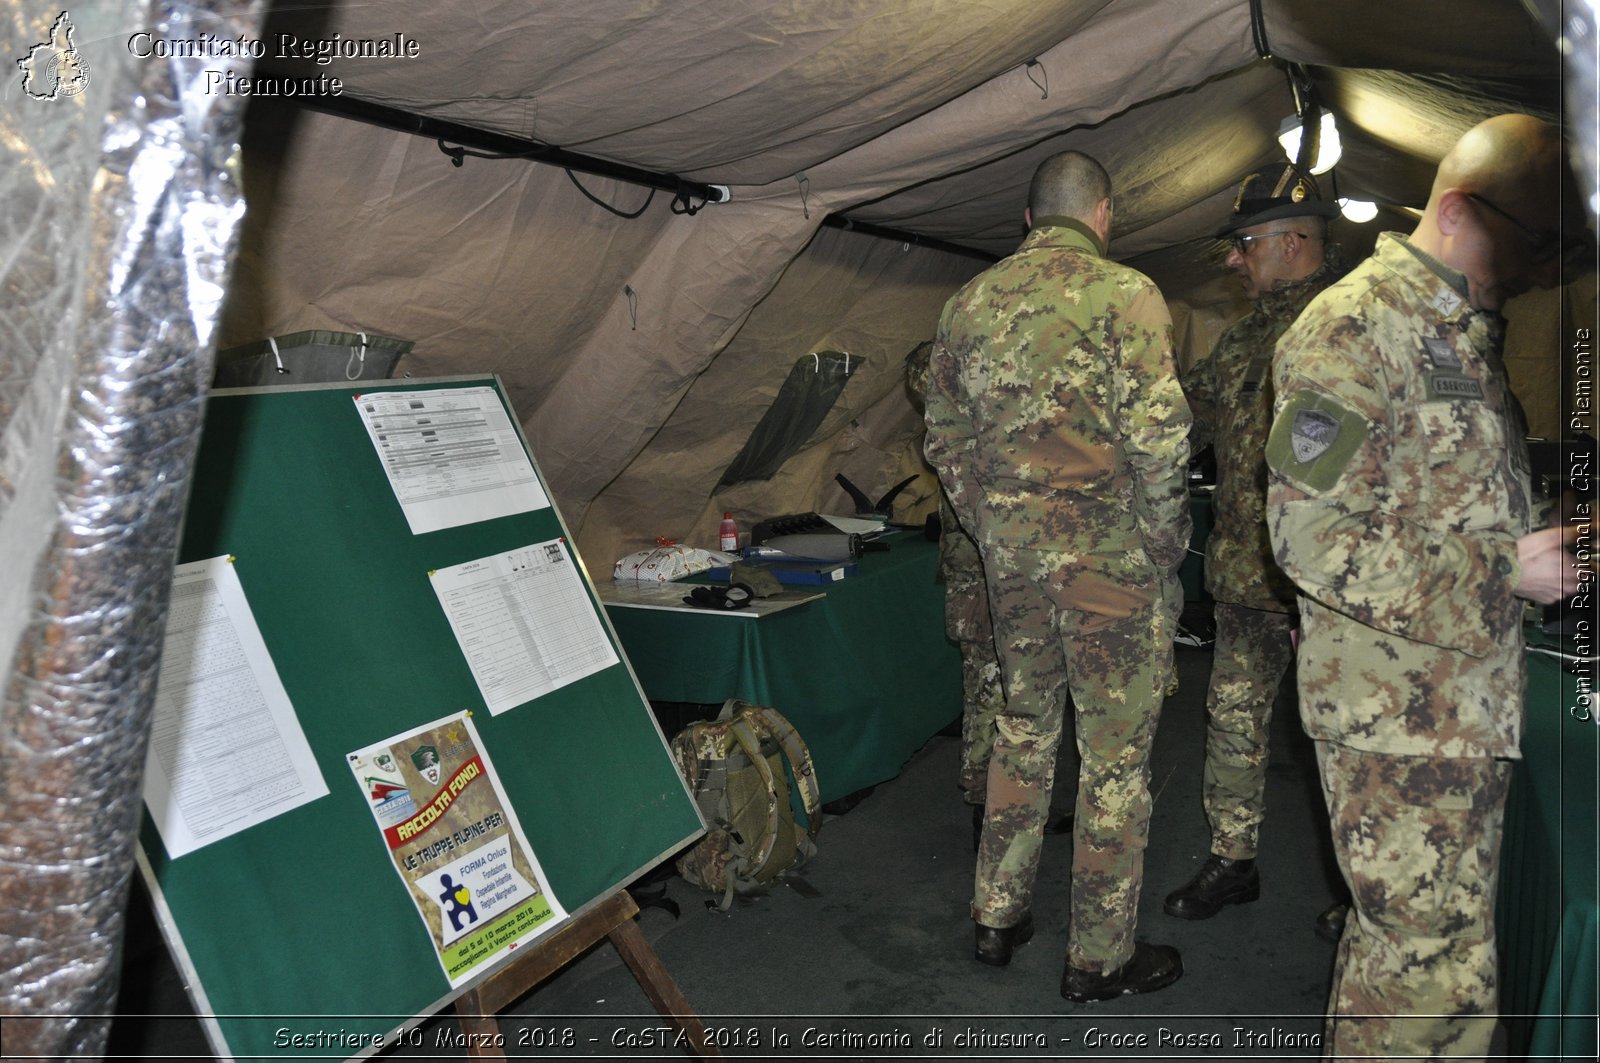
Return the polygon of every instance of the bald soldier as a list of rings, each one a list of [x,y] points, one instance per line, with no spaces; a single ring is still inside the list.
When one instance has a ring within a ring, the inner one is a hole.
[[[1558,284],[1563,254],[1561,204],[1578,205],[1557,130],[1528,115],[1504,115],[1470,129],[1441,162],[1421,222],[1409,237],[1385,232],[1372,256],[1315,300],[1280,341],[1274,371],[1278,405],[1268,444],[1268,521],[1277,560],[1298,587],[1302,621],[1297,678],[1302,719],[1317,748],[1337,859],[1354,899],[1338,950],[1324,1042],[1329,1056],[1483,1058],[1489,1047],[1497,1004],[1494,908],[1499,846],[1511,761],[1518,757],[1524,710],[1523,601],[1555,602],[1578,576],[1558,528],[1532,532],[1529,465],[1522,423],[1501,363],[1504,301],[1530,287]]]
[[[1216,457],[1217,480],[1213,501],[1213,526],[1206,542],[1205,581],[1214,602],[1216,637],[1208,693],[1202,803],[1210,829],[1209,855],[1190,881],[1165,897],[1164,911],[1180,918],[1206,920],[1226,906],[1257,900],[1261,886],[1255,858],[1264,817],[1269,724],[1278,689],[1291,661],[1295,600],[1293,585],[1274,562],[1265,520],[1266,488],[1265,444],[1272,417],[1271,363],[1277,340],[1315,296],[1346,271],[1342,256],[1327,240],[1328,220],[1338,214],[1338,205],[1322,198],[1314,179],[1286,162],[1251,172],[1241,183],[1228,224],[1220,234],[1231,245],[1224,264],[1238,275],[1252,310],[1223,333],[1211,353],[1182,376],[1182,383],[1196,420],[1190,446],[1197,452],[1211,443]]]
[[[1176,577],[1190,534],[1185,475],[1190,415],[1175,374],[1168,311],[1149,279],[1104,257],[1112,216],[1109,177],[1093,158],[1070,151],[1047,159],[1035,172],[1024,217],[1032,229],[1017,252],[968,283],[945,306],[932,355],[926,407],[927,453],[963,526],[971,532],[982,554],[1006,700],[997,718],[972,908],[977,959],[1001,966],[1033,935],[1031,904],[1068,692],[1074,704],[1080,767],[1075,820],[1070,919],[1061,994],[1080,1003],[1161,989],[1182,976],[1177,950],[1133,940],[1150,809],[1148,756],[1171,664]]]

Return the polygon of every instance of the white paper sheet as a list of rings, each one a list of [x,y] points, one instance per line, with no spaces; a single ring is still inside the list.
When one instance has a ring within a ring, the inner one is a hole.
[[[324,796],[329,792],[265,645],[230,559],[219,557],[176,567],[146,766],[144,798],[170,856],[176,858]]]
[[[354,400],[414,535],[547,507],[549,503],[518,435],[497,393],[490,386],[408,392],[376,392],[356,396]]]
[[[822,518],[840,532],[860,535],[864,538],[870,538],[884,531],[887,518],[866,518],[819,514]]]
[[[488,708],[495,715],[620,662],[585,591],[577,566],[561,540],[551,540],[436,571],[429,576]]]

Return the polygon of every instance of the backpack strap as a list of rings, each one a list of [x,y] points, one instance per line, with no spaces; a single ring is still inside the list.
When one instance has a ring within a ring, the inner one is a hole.
[[[777,786],[771,768],[761,751],[761,738],[747,716],[742,713],[731,723],[731,732],[756,769],[765,787],[768,797],[765,826],[759,847],[747,857],[746,870],[752,876],[759,874],[771,859],[777,838],[779,814],[778,809]]]
[[[791,766],[806,816],[808,835],[813,841],[819,833],[822,821],[820,791],[812,759],[808,748],[795,729],[783,715],[773,708],[752,706],[748,712],[779,745]]]

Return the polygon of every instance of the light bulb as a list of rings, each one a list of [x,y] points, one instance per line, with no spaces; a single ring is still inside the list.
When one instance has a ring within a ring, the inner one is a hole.
[[[1347,198],[1341,198],[1337,201],[1344,217],[1350,221],[1357,223],[1363,223],[1371,221],[1377,216],[1378,210],[1376,203],[1370,201]]]
[[[1309,169],[1313,175],[1325,173],[1336,165],[1341,155],[1342,149],[1334,117],[1331,112],[1323,111],[1321,117],[1317,158]],[[1298,158],[1302,128],[1300,117],[1290,115],[1280,125],[1278,139],[1290,162],[1295,162]]]

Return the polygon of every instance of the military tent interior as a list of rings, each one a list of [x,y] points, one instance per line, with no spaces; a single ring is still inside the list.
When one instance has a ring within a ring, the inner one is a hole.
[[[51,838],[12,827],[4,887],[8,940],[26,940],[28,868],[48,868],[76,907],[47,915],[67,946],[26,955],[29,986],[67,985],[75,1013],[106,1011],[105,963],[129,879],[142,737],[97,758],[94,773],[64,772],[95,734],[147,726],[154,662],[95,669],[163,616],[162,584],[213,354],[307,331],[369,336],[403,351],[392,376],[498,373],[591,574],[662,537],[713,547],[724,510],[745,525],[782,512],[852,513],[839,473],[871,495],[911,475],[894,517],[917,523],[936,506],[937,482],[921,459],[921,419],[905,388],[904,357],[932,336],[943,304],[958,287],[1021,242],[1023,201],[1033,167],[1058,150],[1085,150],[1109,169],[1117,204],[1109,255],[1150,275],[1169,300],[1179,361],[1190,364],[1247,308],[1217,238],[1242,176],[1284,155],[1276,135],[1289,117],[1332,113],[1343,158],[1319,178],[1325,195],[1376,203],[1373,221],[1336,220],[1332,233],[1355,262],[1383,230],[1409,230],[1426,200],[1434,166],[1458,134],[1491,113],[1526,110],[1566,125],[1586,218],[1595,216],[1595,26],[1592,0],[814,0],[361,3],[76,4],[72,8],[95,84],[69,108],[28,110],[14,82],[5,97],[7,298],[16,344],[0,362],[0,541],[13,574],[0,596],[0,651],[9,661],[4,790],[16,817],[54,825]],[[1593,269],[1558,290],[1526,294],[1511,305],[1507,365],[1535,436],[1558,437],[1573,364],[1563,338],[1596,322]],[[345,58],[134,55],[126,41],[138,29],[174,42],[198,37],[415,42],[414,55]],[[188,224],[216,226],[212,242],[163,226],[129,238],[117,219],[153,217],[128,166],[157,130],[190,124],[164,148]],[[90,476],[79,445],[113,416],[132,418],[105,467],[163,502],[140,509],[67,505],[118,481]],[[341,93],[245,96],[205,81],[207,69],[242,78],[340,79]],[[170,247],[169,302],[126,299],[128,265]],[[47,37],[55,6],[11,4],[7,55]],[[832,404],[796,411],[775,403],[792,373],[801,385],[835,374]],[[198,384],[142,406],[117,407],[177,367]],[[179,455],[154,496],[139,478],[140,446]],[[73,627],[112,599],[132,604],[98,630]],[[62,651],[62,634],[111,640],[79,655]],[[52,847],[61,832],[91,840],[64,859]],[[86,806],[127,809],[112,832]],[[107,349],[138,355],[114,371],[98,362]],[[755,440],[782,448],[735,465]],[[50,146],[66,144],[80,164],[57,163]]]
[[[1117,191],[1111,254],[1151,275],[1171,301],[1184,360],[1204,356],[1217,332],[1245,308],[1214,239],[1244,174],[1283,155],[1278,125],[1312,99],[1336,116],[1343,155],[1324,192],[1380,203],[1376,220],[1336,230],[1355,258],[1425,202],[1434,164],[1460,131],[1507,108],[1562,117],[1563,69],[1552,33],[1521,3],[1409,4],[1238,0],[833,4],[644,5],[626,3],[474,6],[471,18],[399,16],[383,5],[294,5],[271,19],[307,37],[377,38],[403,29],[420,42],[418,58],[334,63],[346,94],[303,106],[258,100],[246,117],[243,171],[247,204],[239,262],[220,324],[222,347],[309,329],[375,333],[415,344],[398,369],[420,377],[468,369],[501,373],[586,559],[600,568],[662,536],[710,546],[724,510],[745,523],[781,512],[854,512],[835,473],[872,493],[921,472],[899,516],[926,514],[936,494],[903,382],[903,356],[932,335],[942,303],[960,284],[1020,242],[1026,182],[1042,157],[1075,148],[1102,159]],[[721,482],[798,361],[832,350],[855,363],[833,407],[770,478]],[[485,133],[489,152],[538,156],[545,145],[670,178],[666,190],[523,158],[447,157],[456,142],[427,123],[454,123]],[[1559,365],[1547,331],[1509,359],[1538,434],[1554,435]],[[388,128],[322,110],[349,97],[377,107]],[[703,184],[727,188],[727,201],[707,202]],[[1525,315],[1553,329],[1559,318],[1535,311]]]

